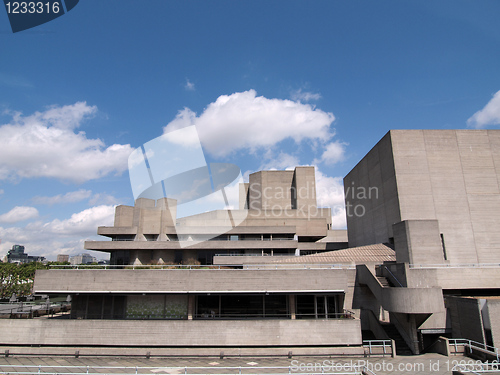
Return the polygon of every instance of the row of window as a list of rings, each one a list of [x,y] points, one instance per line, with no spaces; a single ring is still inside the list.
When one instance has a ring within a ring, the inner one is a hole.
[[[193,319],[248,319],[279,318],[286,319],[291,318],[306,319],[342,318],[347,317],[343,310],[344,295],[339,293],[316,295],[312,294],[300,295],[295,295],[295,301],[292,309],[290,305],[290,296],[282,294],[239,294],[199,295],[195,296],[195,307],[193,313]],[[188,319],[188,295],[133,295],[129,296],[111,295],[75,295],[72,300],[71,318],[78,319]]]
[[[182,235],[170,234],[166,235],[167,239],[171,241],[270,241],[293,240],[295,238],[294,234],[286,233],[284,234],[247,234],[231,235],[225,234],[213,237],[210,235]],[[136,236],[134,235],[117,235],[112,237],[112,241],[134,241]],[[147,241],[157,241],[159,237],[159,234],[143,234]]]

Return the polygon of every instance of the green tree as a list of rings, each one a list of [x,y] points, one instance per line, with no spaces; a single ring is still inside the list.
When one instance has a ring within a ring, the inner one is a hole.
[[[33,283],[35,275],[36,269],[48,269],[52,266],[65,265],[69,265],[69,262],[50,262],[46,264],[38,262],[29,262],[31,263],[19,264],[21,265],[10,263],[0,263],[0,298],[10,298],[14,292],[18,296],[26,296],[32,294]]]

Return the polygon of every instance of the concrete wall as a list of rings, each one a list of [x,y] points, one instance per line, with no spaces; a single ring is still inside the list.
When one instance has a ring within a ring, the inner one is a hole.
[[[249,209],[268,209],[275,206],[288,209],[292,208],[292,181],[294,177],[294,171],[260,171],[249,175]]]
[[[487,306],[491,328],[492,339],[493,341],[493,346],[500,347],[500,300],[496,299],[487,299]]]
[[[446,306],[448,309],[451,317],[452,335],[455,338],[464,338],[476,341],[482,343],[484,342],[484,332],[480,304],[479,300],[474,298],[453,297],[449,296],[446,299]]]
[[[354,269],[300,269],[278,270],[234,270],[230,269],[214,270],[182,270],[178,269],[164,270],[158,269],[149,270],[37,270],[33,289],[35,293],[69,293],[88,292],[105,293],[109,292],[138,293],[160,293],[233,292],[312,291],[347,291],[348,272],[355,273]]]
[[[347,204],[362,204],[367,210],[362,217],[352,216],[347,218],[350,246],[357,246],[380,242],[387,242],[392,237],[392,224],[406,220],[438,220],[440,233],[444,236],[447,258],[450,263],[500,263],[500,232],[497,228],[500,217],[500,130],[391,130],[363,159],[344,180]],[[353,198],[346,190],[349,186],[378,187],[380,200]]]
[[[293,189],[292,194],[292,207],[299,209],[302,207],[312,208],[316,208],[317,203],[316,198],[315,172],[314,167],[295,167],[294,174],[292,184]]]
[[[364,265],[359,265],[356,267],[358,275],[358,283],[367,285],[377,300],[385,310],[398,313],[419,314],[424,314],[444,311],[444,306],[442,296],[442,291],[439,287],[419,288],[387,287],[383,287],[373,273]]]
[[[10,333],[0,337],[0,345],[52,345],[91,346],[95,345],[112,346],[110,345],[151,347],[158,346],[214,347],[235,346],[311,346],[362,345],[360,320],[350,319],[295,320],[253,320],[165,321],[160,320],[152,321],[94,320],[74,320],[30,319],[22,320],[0,319],[0,331]]]
[[[394,241],[397,262],[415,264],[444,264],[444,253],[437,220],[406,220],[393,225]]]
[[[385,242],[389,242],[389,238],[393,237],[391,225],[401,220],[397,190],[391,139],[390,133],[387,133],[378,143],[351,171],[344,179],[344,191],[346,203],[347,225],[348,231],[349,247],[353,247]]]
[[[409,287],[433,287],[440,286],[443,290],[450,289],[497,289],[500,285],[500,267],[491,267],[486,268],[478,267],[451,267],[412,269],[406,269],[406,276]]]

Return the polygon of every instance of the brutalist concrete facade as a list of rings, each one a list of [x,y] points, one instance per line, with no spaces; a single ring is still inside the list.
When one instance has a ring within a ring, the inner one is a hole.
[[[390,130],[345,178],[346,202],[350,211],[347,218],[349,242],[350,247],[383,242],[394,242],[398,240],[417,246],[417,237],[422,233],[422,241],[429,238],[417,251],[410,251],[409,263],[500,263],[500,232],[497,227],[500,220],[500,130]],[[428,222],[402,225],[394,227],[397,223],[416,220]],[[436,239],[435,233],[443,237]]]
[[[111,264],[169,264],[176,263],[193,264],[197,262],[211,265],[214,255],[300,255],[302,245],[309,251],[325,251],[325,245],[309,245],[327,236],[331,227],[331,208],[317,208],[316,201],[315,172],[313,167],[298,167],[290,171],[261,171],[249,175],[249,183],[240,185],[240,209],[212,211],[182,218],[176,218],[176,201],[165,198],[156,201],[143,198],[137,199],[134,206],[117,206],[114,227],[98,227],[98,234],[109,237],[113,241],[88,241],[85,245],[85,249],[111,252]]]
[[[165,198],[156,201],[142,198],[137,199],[134,206],[117,206],[114,227],[100,227],[97,232],[113,241],[87,241],[84,247],[111,253],[111,269],[56,269],[37,272],[34,288],[36,292],[50,295],[71,294],[72,308],[70,319],[60,322],[33,322],[4,326],[17,334],[8,341],[12,345],[18,345],[29,340],[25,333],[29,327],[44,332],[51,329],[56,335],[40,336],[32,342],[41,345],[87,345],[135,347],[146,346],[167,351],[197,348],[202,352],[233,351],[242,352],[259,348],[280,347],[282,352],[307,353],[323,353],[328,346],[330,353],[363,354],[360,318],[351,311],[356,271],[354,265],[273,265],[274,260],[329,250],[332,238],[337,249],[346,245],[346,234],[331,230],[331,209],[317,207],[314,167],[298,167],[290,171],[260,171],[249,176],[249,183],[240,185],[240,207],[230,210],[213,211],[177,219],[176,201]],[[223,267],[211,265],[214,256],[224,263]],[[74,333],[67,336],[60,334],[69,329]],[[248,257],[259,261],[246,263]]]
[[[390,319],[414,354],[425,348],[439,334],[451,336],[455,335],[479,341],[498,336],[496,325],[492,324],[488,335],[482,321],[486,316],[477,306],[483,296],[496,297],[500,286],[500,232],[498,228],[500,221],[500,130],[390,130],[344,179],[349,247],[383,242],[393,244],[396,254],[396,262],[387,262],[373,270],[358,265],[359,299],[355,294],[354,307],[373,312],[378,317],[389,311]],[[403,310],[391,302],[390,298],[403,299],[406,306]],[[379,279],[387,279],[391,286],[379,284]],[[391,291],[399,290],[400,296],[391,298]],[[470,321],[468,328],[464,326],[464,313]]]
[[[124,347],[147,346],[162,350],[167,347],[182,351],[195,348],[200,352],[236,350],[240,354],[249,349],[278,347],[283,350],[309,354],[342,353],[362,351],[362,331],[371,331],[379,339],[387,338],[386,326],[390,323],[413,354],[427,349],[439,335],[458,336],[499,345],[500,329],[496,316],[500,286],[500,216],[500,130],[393,130],[386,134],[344,179],[349,247],[344,253],[356,261],[329,263],[329,250],[341,250],[346,242],[345,234],[331,230],[331,209],[317,207],[313,167],[298,167],[293,171],[262,171],[250,175],[249,183],[240,185],[239,208],[228,211],[213,211],[177,219],[175,202],[166,198],[158,201],[138,199],[134,207],[117,206],[114,227],[99,227],[98,233],[113,240],[88,242],[85,248],[110,252],[116,270],[37,270],[34,289],[38,294],[72,294],[72,319],[64,322],[0,322],[0,329],[11,329],[17,336],[2,337],[3,344],[27,345],[29,329],[58,332],[54,337],[36,336],[35,345],[114,345],[118,340]],[[369,250],[384,247],[384,256],[362,258]],[[200,262],[202,266],[189,269],[166,265],[176,263],[191,264]],[[131,332],[151,333],[152,340],[146,343],[142,336]],[[306,264],[312,253],[319,253],[314,264]],[[97,338],[92,333],[100,330],[107,333]],[[161,265],[165,269],[136,269]],[[229,227],[227,218],[240,223]],[[74,336],[62,334],[74,329]],[[169,337],[157,332],[172,332]],[[214,260],[223,267],[212,266]]]

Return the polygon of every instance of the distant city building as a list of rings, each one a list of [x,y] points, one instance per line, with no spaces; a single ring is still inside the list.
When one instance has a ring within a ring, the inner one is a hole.
[[[89,254],[87,253],[81,253],[83,254],[76,255],[69,258],[69,262],[73,265],[86,264],[96,263],[97,259]]]
[[[13,245],[12,249],[8,251],[6,258],[6,261],[10,263],[18,263],[18,264],[34,262],[34,261],[41,262],[45,260],[45,258],[40,256],[30,256],[26,253],[23,251],[25,251],[25,247],[20,245]]]
[[[65,254],[59,254],[57,257],[57,262],[69,262],[69,255]]]

